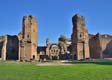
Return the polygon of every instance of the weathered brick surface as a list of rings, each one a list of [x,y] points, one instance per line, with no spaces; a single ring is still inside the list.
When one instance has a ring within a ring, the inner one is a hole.
[[[79,15],[80,14],[75,14],[77,15],[73,16],[72,20],[73,26],[73,31],[71,37],[71,43],[72,41],[71,45],[73,47],[71,47],[72,49],[71,54],[72,52],[73,59],[81,60],[82,59],[90,58],[89,47],[89,41],[88,32],[86,28],[85,22],[85,18],[84,17]]]
[[[20,55],[19,59],[22,60],[30,60],[37,59],[37,26],[36,17],[29,15],[31,16],[24,16],[23,19],[22,32],[18,35],[20,43],[19,50],[19,55]]]
[[[19,46],[19,41],[17,36],[13,36],[7,35],[3,37],[5,38],[4,39],[2,47],[1,56],[2,60],[18,60]]]

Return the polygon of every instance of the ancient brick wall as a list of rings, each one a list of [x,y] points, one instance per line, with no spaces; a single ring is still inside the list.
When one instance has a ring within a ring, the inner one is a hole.
[[[112,36],[110,35],[105,35],[97,34],[95,35],[91,35],[93,36],[89,35],[91,36],[89,41],[90,51],[91,58],[101,58],[112,57]]]
[[[4,41],[4,36],[0,36],[0,59],[2,56],[2,49]]]
[[[37,59],[37,41],[38,43],[37,38],[37,30],[38,32],[37,27],[36,17],[34,16],[30,16],[32,15],[28,16],[24,16],[23,19],[23,23],[22,27],[23,25],[22,32],[18,35],[20,44],[19,50],[20,60],[28,60]]]
[[[90,53],[90,57],[93,58],[100,58],[100,53],[101,55],[102,51],[100,43],[100,38],[99,34],[95,34],[97,35],[90,35],[89,43]]]
[[[80,14],[75,14],[77,15],[73,16],[72,20],[73,26],[73,31],[71,37],[71,43],[72,41],[71,45],[72,51],[71,52],[73,56],[73,60],[75,58],[78,60],[89,58],[90,58],[89,49],[89,41],[88,32],[86,28],[85,22],[85,18],[84,17],[79,15]]]
[[[19,49],[19,41],[17,36],[14,36],[6,35],[4,41],[2,49],[2,60],[18,60],[18,55],[19,51],[18,53]]]
[[[101,41],[100,39],[101,43],[103,56],[104,58],[107,57],[112,57],[112,36],[110,35],[101,35]]]

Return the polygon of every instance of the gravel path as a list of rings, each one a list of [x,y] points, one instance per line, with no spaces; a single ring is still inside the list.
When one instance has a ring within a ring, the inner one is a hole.
[[[73,64],[62,63],[59,63],[55,62],[57,63],[38,63],[37,66],[68,66]]]

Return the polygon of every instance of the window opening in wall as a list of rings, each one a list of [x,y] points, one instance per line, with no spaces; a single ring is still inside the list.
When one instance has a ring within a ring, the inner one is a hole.
[[[29,38],[29,35],[27,35],[27,38]]]

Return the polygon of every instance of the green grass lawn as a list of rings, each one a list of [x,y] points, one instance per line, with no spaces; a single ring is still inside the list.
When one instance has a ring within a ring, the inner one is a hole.
[[[75,63],[71,65],[63,66],[36,66],[34,62],[33,64],[31,63],[25,63],[9,62],[0,62],[0,80],[112,80],[112,62],[108,62],[102,63],[104,62],[92,63],[89,62],[85,63],[87,62],[82,63],[78,62],[80,63]]]

